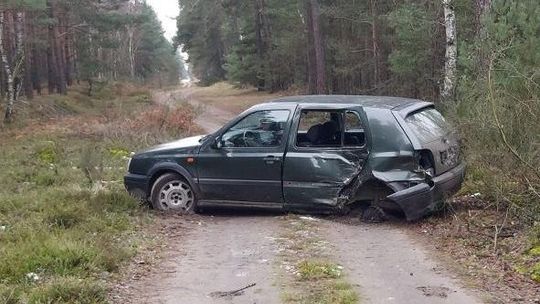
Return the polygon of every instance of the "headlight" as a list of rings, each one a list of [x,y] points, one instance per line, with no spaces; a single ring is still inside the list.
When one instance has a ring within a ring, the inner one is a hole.
[[[132,159],[133,158],[129,157],[127,163],[127,170],[129,173],[130,166]]]

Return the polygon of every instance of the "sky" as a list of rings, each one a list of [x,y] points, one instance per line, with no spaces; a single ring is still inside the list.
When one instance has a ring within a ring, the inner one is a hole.
[[[165,37],[171,41],[176,34],[176,18],[179,14],[179,5],[177,0],[147,0],[147,3],[153,7],[157,15],[160,20],[165,31]]]

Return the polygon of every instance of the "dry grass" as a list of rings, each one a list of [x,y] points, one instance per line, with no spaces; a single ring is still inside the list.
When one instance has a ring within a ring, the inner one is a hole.
[[[254,105],[271,99],[295,94],[292,92],[285,92],[270,94],[267,92],[260,92],[255,88],[249,88],[239,89],[229,83],[221,82],[208,87],[197,87],[193,88],[193,96],[197,99],[203,102],[231,112],[236,113],[241,112]]]
[[[434,252],[457,272],[461,274],[463,279],[479,289],[488,291],[493,303],[526,303],[535,302],[540,292],[540,284],[534,281],[538,265],[540,264],[540,255],[535,255],[535,248],[539,248],[533,239],[528,239],[528,232],[525,224],[515,217],[509,216],[493,207],[487,202],[473,196],[456,198],[450,205],[450,210],[446,212],[430,218],[413,226],[415,232],[428,248],[432,248]]]
[[[106,280],[136,253],[142,242],[139,230],[153,222],[153,215],[127,194],[122,183],[128,154],[149,144],[187,135],[192,124],[193,114],[190,108],[178,109],[154,106],[151,102],[150,91],[128,85],[114,84],[99,90],[94,97],[85,96],[83,88],[75,88],[66,96],[51,95],[33,100],[31,109],[19,108],[17,123],[0,130],[1,147],[0,152],[0,203],[0,303],[106,303]],[[141,134],[147,137],[147,143],[141,140]]]

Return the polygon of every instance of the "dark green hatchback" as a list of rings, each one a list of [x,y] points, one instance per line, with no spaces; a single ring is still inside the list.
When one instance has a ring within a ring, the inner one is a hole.
[[[456,133],[431,103],[405,98],[362,96],[298,96],[275,100],[252,107],[212,134],[184,139],[152,148],[133,156],[129,165],[129,172],[125,177],[126,188],[133,196],[150,201],[155,209],[189,214],[203,207],[211,206],[261,208],[323,213],[348,211],[357,206],[366,206],[364,217],[380,216],[389,211],[401,212],[410,220],[416,220],[427,214],[459,189],[464,178],[465,166],[461,161]]]

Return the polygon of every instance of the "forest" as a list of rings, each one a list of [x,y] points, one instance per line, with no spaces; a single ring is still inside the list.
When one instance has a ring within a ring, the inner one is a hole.
[[[180,66],[171,44],[163,37],[161,25],[154,12],[144,1],[113,0],[107,1],[77,0],[73,1],[53,0],[3,0],[0,6],[0,53],[2,70],[0,68],[0,90],[2,98],[6,100],[5,120],[9,122],[12,118],[13,105],[20,96],[31,100],[36,95],[57,93],[66,94],[69,87],[82,81],[89,84],[88,95],[92,94],[95,86],[108,81],[123,80],[144,83],[154,82],[160,85],[177,83]]]
[[[216,294],[260,297],[264,303],[369,303],[371,292],[380,293],[380,303],[394,298],[385,292],[397,291],[396,300],[425,302],[439,298],[450,303],[470,303],[452,299],[462,287],[442,286],[442,295],[431,295],[432,287],[420,285],[446,278],[461,284],[487,303],[538,303],[540,275],[540,0],[61,0],[0,0],[0,189],[0,303],[139,303],[150,294],[163,297],[172,292],[173,304],[184,290],[197,290],[203,304]],[[467,176],[460,192],[439,211],[419,222],[364,224],[353,211],[345,217],[280,214],[226,214],[203,212],[199,215],[166,216],[127,194],[123,179],[135,153],[157,144],[205,133],[203,122],[220,125],[255,103],[281,96],[315,94],[401,96],[433,102],[460,134],[461,155],[467,166]],[[165,31],[163,12],[155,7],[166,2],[180,8]],[[182,291],[176,291],[177,282],[183,282]],[[385,288],[369,287],[385,283]]]
[[[228,0],[219,3],[209,0],[180,0],[181,13],[178,19],[178,34],[174,42],[189,54],[192,72],[205,86],[224,79],[240,86],[254,86],[263,91],[289,91],[313,94],[350,94],[403,96],[434,101],[460,129],[469,167],[469,185],[503,209],[518,215],[529,224],[540,219],[540,99],[540,2],[533,0],[444,0],[440,1],[422,0],[341,0],[335,1],[315,0],[295,1],[260,0],[252,1]]]

